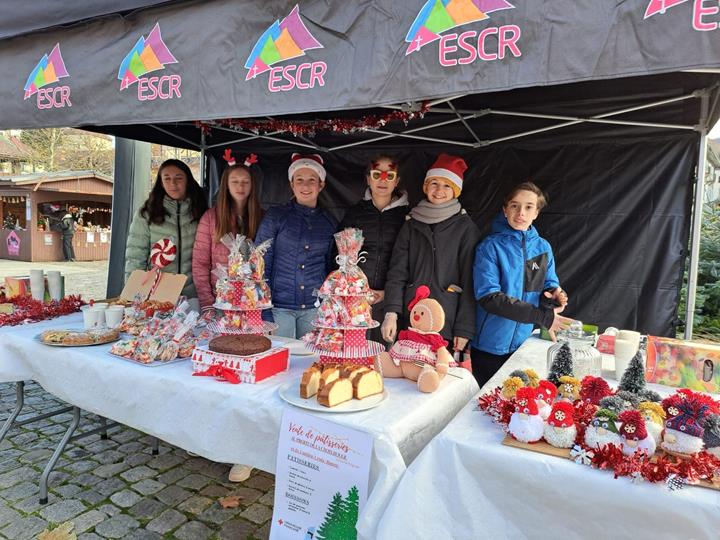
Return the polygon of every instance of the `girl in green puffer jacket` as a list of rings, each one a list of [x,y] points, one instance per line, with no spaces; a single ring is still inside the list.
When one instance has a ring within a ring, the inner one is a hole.
[[[159,169],[154,186],[148,198],[133,219],[128,234],[125,258],[125,282],[134,270],[150,270],[149,256],[152,245],[163,238],[172,238],[177,248],[176,259],[161,270],[165,272],[185,274],[188,278],[182,293],[189,298],[196,298],[196,293],[192,278],[192,253],[196,230],[200,218],[208,207],[203,191],[194,178],[190,169],[183,161],[170,159],[162,163]]]

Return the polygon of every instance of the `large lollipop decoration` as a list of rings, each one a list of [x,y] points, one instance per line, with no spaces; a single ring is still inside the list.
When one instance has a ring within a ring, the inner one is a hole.
[[[154,294],[162,278],[162,269],[175,260],[177,252],[177,247],[171,238],[163,238],[153,244],[150,251],[150,263],[155,274],[153,284],[148,294],[148,298]]]

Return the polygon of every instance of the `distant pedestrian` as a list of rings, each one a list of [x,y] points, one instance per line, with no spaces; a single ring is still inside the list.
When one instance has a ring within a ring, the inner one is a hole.
[[[63,254],[65,262],[74,262],[76,261],[74,249],[72,244],[75,230],[78,211],[78,208],[74,206],[70,206],[61,220],[60,229],[62,234],[63,242],[62,241]]]

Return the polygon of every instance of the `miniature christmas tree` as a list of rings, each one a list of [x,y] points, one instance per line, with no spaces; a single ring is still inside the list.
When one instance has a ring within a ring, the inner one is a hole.
[[[573,365],[572,354],[570,348],[569,343],[565,342],[558,350],[552,362],[547,379],[548,380],[557,386],[560,384],[560,376],[573,376]]]
[[[645,387],[644,367],[642,357],[642,352],[639,350],[631,360],[627,368],[623,374],[619,385],[619,389],[631,392],[638,395]]]

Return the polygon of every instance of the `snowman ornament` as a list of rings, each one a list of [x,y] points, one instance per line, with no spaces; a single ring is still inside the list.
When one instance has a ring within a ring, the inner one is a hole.
[[[517,390],[515,400],[515,411],[511,416],[508,428],[509,433],[516,439],[521,442],[530,443],[539,441],[543,437],[544,424],[543,420],[539,414],[536,399],[536,394],[535,389],[528,387],[524,387]]]
[[[591,423],[587,426],[584,439],[586,445],[592,448],[601,448],[607,445],[614,445],[619,446],[622,442],[616,426],[617,415],[614,412],[607,409],[599,409],[596,413]]]
[[[639,450],[646,452],[648,456],[652,456],[655,452],[656,448],[656,443],[654,438],[647,431],[645,422],[640,412],[636,410],[629,410],[621,413],[617,419],[621,422],[619,431],[622,441],[622,450],[623,454],[630,456]]]
[[[577,434],[577,429],[574,423],[574,408],[572,404],[566,401],[558,401],[553,404],[549,416],[545,425],[543,434],[545,439],[550,445],[560,448],[572,448]]]

